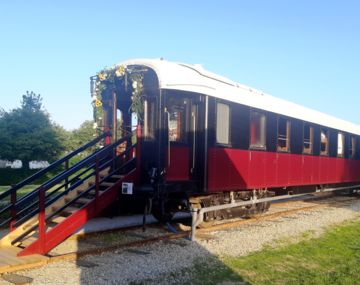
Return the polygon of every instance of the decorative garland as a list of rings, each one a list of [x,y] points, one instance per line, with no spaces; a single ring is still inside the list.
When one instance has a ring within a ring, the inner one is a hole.
[[[143,75],[126,68],[121,65],[119,66],[115,66],[111,68],[106,68],[97,73],[96,77],[95,90],[95,94],[92,98],[92,103],[94,110],[94,128],[100,130],[103,126],[103,112],[104,114],[103,100],[105,92],[115,92],[119,90],[127,90],[129,86],[132,88],[131,93],[132,94],[131,99],[132,100],[129,112],[133,112],[136,113],[139,120],[142,120],[143,106]]]

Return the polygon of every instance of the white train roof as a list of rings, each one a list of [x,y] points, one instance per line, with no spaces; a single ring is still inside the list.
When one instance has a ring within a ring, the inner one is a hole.
[[[169,89],[187,91],[200,93],[264,110],[276,113],[336,129],[355,134],[360,135],[360,126],[308,108],[299,105],[279,98],[274,97],[252,88],[232,81],[226,78],[210,72],[203,69],[201,65],[192,65],[167,61],[160,59],[136,59],[117,64],[122,66],[138,65],[142,65],[153,69],[157,74],[159,81],[159,87],[162,89]]]

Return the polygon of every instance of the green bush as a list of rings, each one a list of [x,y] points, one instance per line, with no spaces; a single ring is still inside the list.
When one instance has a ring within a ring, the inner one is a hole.
[[[10,185],[15,184],[23,180],[33,174],[37,172],[37,170],[25,169],[19,169],[3,168],[5,169],[0,169],[0,185]]]
[[[0,169],[0,185],[11,185],[16,184],[20,182],[34,174],[39,171],[41,170],[37,169],[16,169],[6,168],[4,169]],[[49,179],[58,173],[59,173],[59,171],[63,169],[63,166],[60,166],[55,169],[47,173],[36,180],[31,182],[30,184],[37,184],[37,185],[41,184]]]

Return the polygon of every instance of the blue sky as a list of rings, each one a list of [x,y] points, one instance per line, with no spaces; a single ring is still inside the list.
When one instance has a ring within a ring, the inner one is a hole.
[[[263,0],[203,1],[186,0],[180,1],[66,1],[24,1],[0,1],[0,106],[6,110],[19,106],[22,94],[29,90],[42,94],[44,104],[52,119],[68,129],[77,128],[85,119],[91,119],[92,113],[89,91],[89,77],[104,67],[132,58],[156,58],[163,57],[168,60],[202,64],[206,69],[271,94],[359,124],[360,95],[358,89],[360,69],[360,1],[335,0],[301,1],[267,1]]]

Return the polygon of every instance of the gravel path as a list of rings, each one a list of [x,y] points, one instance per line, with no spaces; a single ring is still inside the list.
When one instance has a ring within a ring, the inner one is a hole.
[[[312,237],[320,235],[326,227],[343,222],[346,220],[360,218],[360,201],[357,200],[349,203],[346,207],[325,207],[288,215],[271,221],[262,221],[229,231],[224,231],[213,233],[217,238],[213,240],[198,242],[207,250],[218,256],[243,256],[255,251],[259,251],[266,245],[270,245],[276,241],[283,240],[294,238],[293,242],[296,242],[296,237],[300,237],[303,232],[312,232]]]
[[[347,220],[360,218],[360,200],[348,201],[346,206],[324,206],[308,211],[289,215],[285,217],[280,217],[271,221],[259,221],[230,230],[214,232],[210,234],[216,238],[194,242],[184,240],[164,241],[136,248],[118,250],[113,252],[95,256],[89,256],[77,261],[55,263],[39,268],[16,273],[33,278],[33,284],[46,284],[50,285],[67,284],[71,285],[82,284],[131,284],[183,284],[190,281],[191,275],[187,275],[186,268],[192,267],[194,263],[209,260],[211,256],[220,259],[225,256],[242,256],[254,251],[261,250],[265,245],[278,244],[279,240],[295,241],[302,237],[303,233],[311,231],[312,236],[320,235],[326,227],[343,222]],[[0,285],[11,284],[0,278]]]

